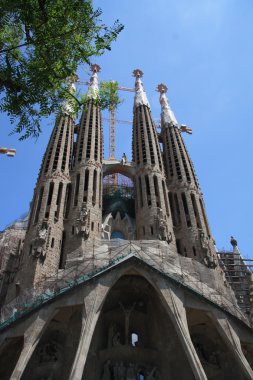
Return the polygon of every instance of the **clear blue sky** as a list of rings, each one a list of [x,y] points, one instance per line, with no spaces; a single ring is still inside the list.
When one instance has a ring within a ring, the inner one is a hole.
[[[209,220],[213,235],[219,248],[229,248],[230,235],[234,235],[238,240],[241,251],[246,257],[253,257],[252,221],[253,207],[251,192],[253,185],[252,173],[253,101],[253,53],[252,46],[253,24],[253,2],[249,0],[123,0],[94,1],[94,5],[103,9],[103,20],[108,25],[118,18],[126,27],[112,47],[112,51],[94,60],[102,66],[101,79],[106,80],[113,79],[125,86],[133,87],[134,81],[131,75],[133,70],[138,67],[144,72],[143,82],[151,105],[153,117],[158,118],[160,114],[159,96],[155,89],[160,82],[167,84],[170,103],[179,122],[184,123],[193,129],[193,135],[184,137],[196,170],[204,196]],[[52,129],[52,120],[44,120],[43,133],[37,142],[31,140],[19,143],[16,136],[7,136],[10,129],[8,120],[4,115],[1,119],[0,146],[14,147],[18,150],[15,159],[0,156],[1,183],[0,192],[0,230],[27,210],[31,199],[42,157]],[[123,151],[131,158],[131,126],[121,124],[117,125],[117,154],[120,158]],[[132,120],[133,94],[121,93],[126,100],[118,111],[117,119]],[[82,80],[88,80],[87,67],[79,70],[79,75]],[[105,157],[108,153],[108,129],[105,124]]]

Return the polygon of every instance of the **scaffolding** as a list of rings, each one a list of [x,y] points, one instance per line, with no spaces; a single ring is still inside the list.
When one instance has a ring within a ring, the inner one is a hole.
[[[82,252],[85,252],[85,259],[81,265],[80,260],[80,256],[81,252],[75,252],[79,262],[62,271],[59,271],[55,276],[43,278],[41,282],[36,284],[36,288],[28,289],[9,303],[5,304],[1,311],[0,330],[4,329],[17,320],[37,310],[47,303],[59,296],[65,294],[70,290],[85,283],[127,260],[134,257],[144,264],[147,264],[153,270],[157,271],[179,287],[183,287],[202,299],[227,313],[236,317],[249,326],[249,319],[238,305],[233,292],[230,287],[226,287],[223,283],[221,275],[216,271],[212,271],[212,279],[210,279],[210,272],[207,273],[207,268],[194,260],[173,253],[170,248],[164,242],[154,241],[130,241],[118,239],[108,240],[93,239],[93,241],[87,241]]]
[[[224,271],[225,275],[227,281],[234,291],[238,304],[244,313],[250,314],[251,305],[250,302],[250,288],[252,281],[252,277],[253,259],[247,259],[243,258],[239,252],[235,252],[223,251],[218,253],[219,262],[221,267]]]

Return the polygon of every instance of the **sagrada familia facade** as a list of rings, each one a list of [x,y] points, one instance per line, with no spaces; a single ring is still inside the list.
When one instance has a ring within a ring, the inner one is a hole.
[[[97,101],[99,94],[98,65],[93,65],[86,103],[79,124],[73,119],[71,106],[66,101],[56,120],[41,166],[29,214],[12,246],[7,247],[6,270],[1,278],[0,297],[2,303],[0,330],[0,379],[45,380],[176,380],[236,380],[253,379],[253,346],[252,313],[245,313],[240,307],[239,302],[219,262],[214,240],[211,233],[199,184],[182,136],[183,132],[191,132],[186,126],[178,123],[168,101],[166,84],[159,84],[161,111],[161,129],[158,133],[152,118],[151,110],[142,82],[143,72],[138,69],[134,70],[135,86],[132,138],[132,160],[104,160],[101,110]],[[133,186],[113,186],[106,192],[105,177],[119,175],[129,178]]]

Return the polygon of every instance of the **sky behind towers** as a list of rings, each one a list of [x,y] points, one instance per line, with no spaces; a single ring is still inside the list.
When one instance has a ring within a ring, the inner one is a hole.
[[[102,8],[103,12],[102,20],[108,25],[118,18],[126,27],[112,47],[112,51],[93,61],[101,65],[100,80],[116,80],[121,86],[134,87],[133,69],[140,68],[144,73],[143,82],[151,107],[153,117],[157,120],[160,115],[159,95],[155,90],[158,83],[165,83],[168,87],[168,98],[178,121],[193,129],[193,136],[183,135],[194,164],[204,197],[211,229],[218,248],[228,248],[231,234],[237,238],[241,252],[247,257],[253,257],[252,221],[253,207],[251,199],[252,179],[252,146],[253,129],[251,125],[253,118],[253,57],[252,44],[253,26],[252,22],[253,4],[251,0],[159,0],[109,0],[105,1],[95,0],[93,6]],[[8,132],[11,128],[7,117],[2,115],[0,123],[0,146],[13,147],[17,148],[17,156],[12,159],[0,155],[1,184],[0,191],[0,230],[28,210],[43,154],[53,127],[54,117],[43,122],[43,133],[37,142],[33,140],[18,142],[18,136],[8,136]],[[131,158],[131,124],[117,124],[117,158],[124,152]],[[133,93],[123,92],[119,94],[126,100],[118,109],[117,119],[132,121]],[[78,73],[81,80],[89,80],[88,67],[81,67]],[[105,140],[105,157],[108,157],[108,126],[104,122]],[[79,89],[85,93],[87,87],[83,86]]]

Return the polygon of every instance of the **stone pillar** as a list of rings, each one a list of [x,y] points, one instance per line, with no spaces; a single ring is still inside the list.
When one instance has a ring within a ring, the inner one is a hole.
[[[47,325],[52,318],[57,312],[53,312],[48,318],[43,319],[39,317],[32,323],[26,331],[24,335],[24,345],[17,363],[11,377],[12,380],[17,380],[21,379],[23,373],[30,359],[38,344],[41,337],[45,330]]]
[[[207,380],[206,375],[199,359],[191,339],[188,327],[185,309],[183,303],[172,288],[168,288],[168,285],[164,281],[160,280],[159,286],[168,310],[171,319],[173,324],[174,325],[191,367],[196,380]]]
[[[82,378],[85,365],[89,349],[91,342],[100,313],[101,309],[101,305],[104,300],[109,289],[109,287],[98,284],[95,288],[90,291],[89,295],[85,297],[84,302],[83,308],[82,325],[79,343],[69,379],[72,380],[81,380]]]
[[[245,374],[246,379],[251,380],[253,379],[253,372],[246,358],[245,357],[241,348],[240,340],[238,336],[233,328],[227,318],[223,316],[218,316],[216,320],[210,312],[209,315],[215,323],[216,326],[219,332],[222,337],[228,348],[232,353],[237,363],[241,370]]]

